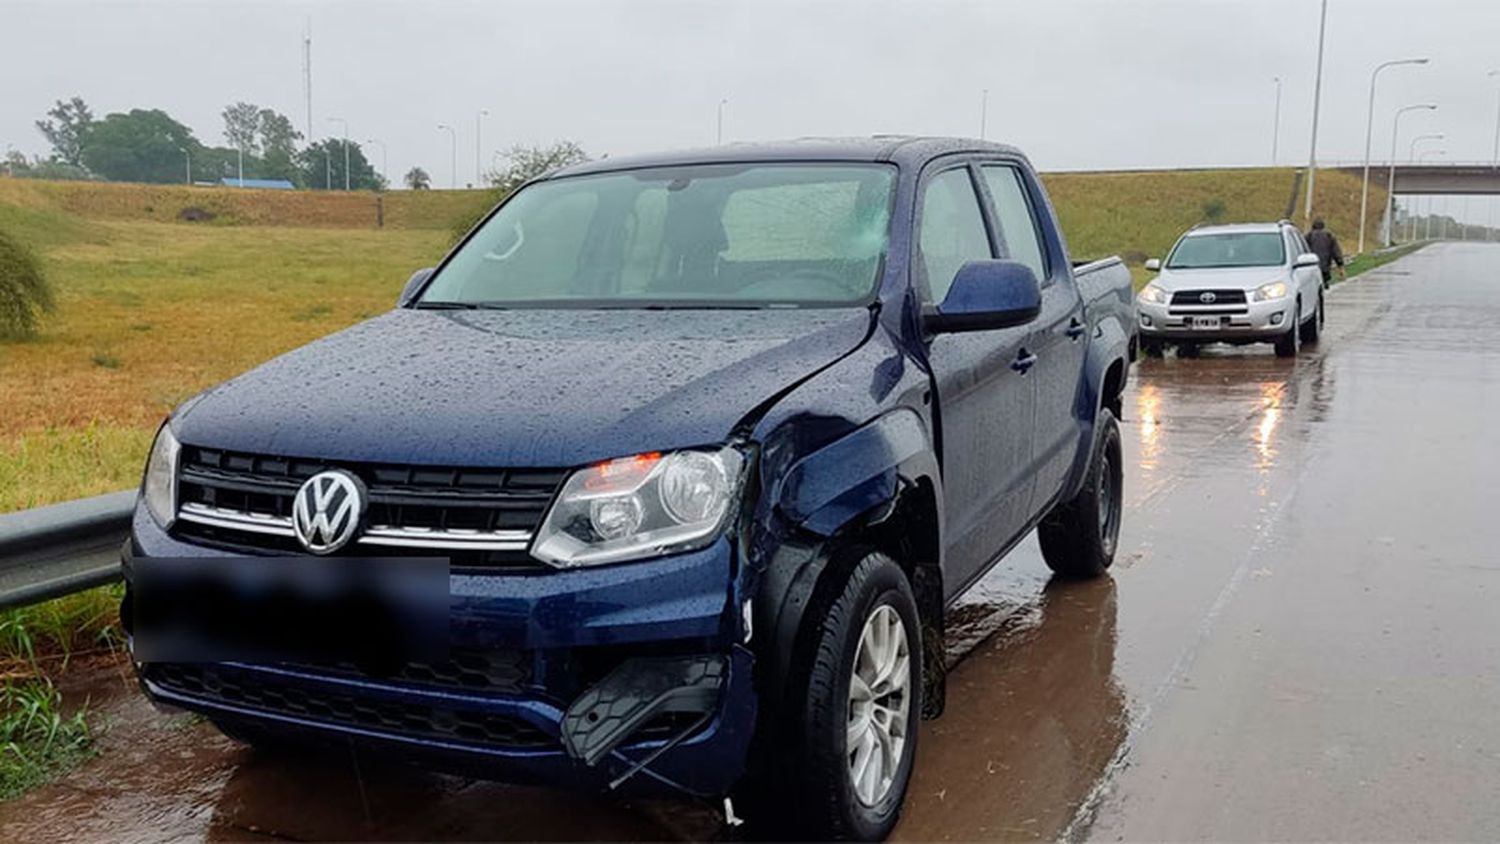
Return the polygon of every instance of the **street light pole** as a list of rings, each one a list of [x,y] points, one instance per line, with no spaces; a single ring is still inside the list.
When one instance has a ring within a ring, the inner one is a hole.
[[[1403,107],[1397,110],[1393,119],[1393,124],[1390,163],[1388,170],[1388,189],[1385,220],[1383,226],[1383,239],[1384,245],[1389,246],[1391,242],[1391,216],[1394,205],[1394,178],[1400,117],[1406,112],[1420,110],[1434,110],[1438,107],[1434,104],[1418,104]],[[1361,235],[1364,235],[1362,226]]]
[[[379,146],[382,152],[382,157],[381,178],[389,186],[388,171],[388,150],[384,142],[377,139],[367,139],[366,143]]]
[[[244,186],[243,150],[242,147],[237,150],[238,156],[238,186],[243,189]]]
[[[1446,136],[1441,133],[1416,136],[1410,144],[1409,155],[1408,159],[1409,163],[1416,161],[1416,148],[1419,143],[1427,140],[1442,139]],[[1409,218],[1407,230],[1408,241],[1414,240],[1416,226],[1415,215],[1411,214]],[[1414,211],[1418,200],[1414,197],[1411,204]]]
[[[1492,167],[1500,167],[1500,93],[1497,93],[1497,106],[1496,125],[1494,145],[1492,156]],[[1500,70],[1491,70],[1486,76],[1493,78],[1500,75]]]
[[[1273,135],[1271,163],[1274,168],[1277,163],[1279,147],[1279,129],[1283,82],[1278,76],[1273,78],[1275,85],[1275,106],[1273,122]]]
[[[456,130],[451,126],[447,124],[438,124],[438,130],[444,130],[448,131],[450,135],[451,151],[450,170],[451,176],[451,188],[457,189],[457,175],[456,152],[457,147],[456,134]]]
[[[1310,223],[1312,214],[1316,169],[1317,135],[1321,101],[1321,89],[1328,0],[1322,0],[1321,6],[1315,79],[1311,138],[1304,214],[1306,221]]]
[[[481,161],[482,149],[482,118],[489,115],[488,109],[482,109],[476,113],[476,144],[475,159],[476,173],[475,186],[478,187],[482,184],[482,165]]]
[[[727,98],[721,98],[717,105],[716,142],[716,146],[723,144],[723,133],[724,109],[727,104]]]
[[[184,154],[186,163],[186,184],[190,186],[192,185],[191,157],[190,152],[186,147],[179,147],[179,150]]]
[[[1424,234],[1424,240],[1431,240],[1431,227],[1433,210],[1430,196],[1426,206],[1426,214]],[[1446,155],[1446,151],[1442,150],[1435,150],[1431,151],[1424,151],[1418,159],[1418,163],[1422,163],[1430,156],[1439,156]]]
[[[1370,162],[1376,89],[1379,73],[1388,68],[1401,65],[1419,65],[1428,63],[1428,58],[1417,58],[1386,61],[1376,66],[1372,72],[1370,79],[1367,118],[1366,142],[1363,167],[1361,202],[1357,254],[1363,253],[1364,248],[1368,203]],[[1390,165],[1394,168],[1395,156],[1394,147]]]
[[[349,144],[348,137],[349,129],[347,120],[337,117],[331,117],[327,119],[331,122],[336,122],[341,124],[343,133],[342,142],[344,157],[344,190],[349,192],[351,183],[350,180],[350,167]]]
[[[980,139],[983,140],[987,139],[987,105],[989,90],[988,88],[982,89],[980,125]]]

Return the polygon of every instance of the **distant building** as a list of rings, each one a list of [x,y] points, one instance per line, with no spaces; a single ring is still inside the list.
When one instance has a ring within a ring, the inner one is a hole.
[[[292,182],[282,179],[253,179],[247,178],[242,181],[236,177],[223,177],[219,184],[223,186],[263,189],[290,190],[296,188]]]

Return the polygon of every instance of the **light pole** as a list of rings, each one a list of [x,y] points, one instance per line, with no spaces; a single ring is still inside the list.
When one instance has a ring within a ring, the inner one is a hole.
[[[1321,89],[1328,0],[1322,0],[1321,6],[1314,93],[1314,99],[1309,160],[1304,214],[1306,221],[1310,223],[1312,215],[1316,168],[1317,135],[1321,101]]]
[[[1390,163],[1388,170],[1388,191],[1386,207],[1386,215],[1383,228],[1383,243],[1389,247],[1391,239],[1391,214],[1393,209],[1394,195],[1394,178],[1399,125],[1400,119],[1403,114],[1410,111],[1426,110],[1431,111],[1438,107],[1434,104],[1417,104],[1403,107],[1397,110],[1393,118],[1393,124]],[[1360,231],[1363,236],[1363,226]]]
[[[350,166],[349,143],[348,139],[349,129],[347,120],[337,117],[328,117],[329,122],[336,122],[341,124],[343,133],[342,142],[344,157],[344,191],[350,191]]]
[[[242,147],[237,150],[238,156],[238,186],[243,189],[244,185],[243,149]]]
[[[1273,135],[1271,161],[1273,168],[1277,164],[1279,145],[1279,127],[1283,84],[1281,78],[1277,76],[1272,79],[1275,85],[1275,106],[1273,122]]]
[[[980,139],[985,141],[987,133],[987,105],[989,89],[982,89],[980,125]]]
[[[455,129],[451,126],[446,124],[438,124],[437,129],[440,131],[446,130],[450,133],[451,153],[450,171],[451,175],[451,187],[456,189],[457,185],[457,176],[456,153],[457,146]]]
[[[186,163],[186,184],[190,186],[192,185],[191,157],[190,152],[186,147],[179,147],[179,150],[184,154]]]
[[[1376,66],[1371,75],[1370,80],[1367,119],[1366,143],[1363,168],[1361,203],[1357,254],[1363,253],[1368,205],[1370,158],[1371,152],[1376,85],[1380,73],[1387,68],[1403,65],[1424,65],[1430,60],[1424,57],[1386,61]],[[1394,146],[1390,164],[1394,167],[1395,157]]]
[[[476,137],[475,160],[476,172],[475,187],[481,186],[482,180],[482,166],[481,162],[482,138],[482,121],[484,117],[489,115],[488,109],[480,109],[476,115]]]
[[[1431,240],[1431,226],[1433,210],[1430,196],[1426,205],[1426,215],[1424,235],[1424,240]],[[1418,157],[1418,163],[1422,163],[1430,156],[1441,156],[1446,155],[1446,150],[1432,150],[1430,151],[1425,151]]]
[[[389,184],[388,175],[388,150],[385,143],[377,139],[367,139],[366,143],[379,146],[382,152],[382,157],[381,177],[388,187]]]
[[[1408,161],[1413,163],[1416,159],[1416,148],[1419,143],[1429,140],[1442,139],[1445,137],[1442,133],[1419,135],[1413,139],[1410,146]],[[1415,239],[1415,215],[1410,215],[1410,218],[1407,232],[1409,241]],[[1414,210],[1416,206],[1417,199],[1413,197],[1412,206]]]
[[[1496,125],[1494,145],[1492,157],[1492,167],[1500,167],[1500,93],[1497,93],[1497,108]],[[1487,75],[1490,79],[1500,75],[1500,70],[1490,70]]]
[[[716,141],[716,145],[722,145],[723,141],[723,133],[724,111],[727,102],[727,98],[721,98],[717,105]]]

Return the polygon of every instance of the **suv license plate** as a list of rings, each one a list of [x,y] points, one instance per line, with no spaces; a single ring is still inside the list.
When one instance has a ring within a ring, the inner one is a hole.
[[[1220,318],[1216,316],[1210,317],[1192,317],[1190,327],[1195,330],[1218,330],[1221,326],[1221,322]]]

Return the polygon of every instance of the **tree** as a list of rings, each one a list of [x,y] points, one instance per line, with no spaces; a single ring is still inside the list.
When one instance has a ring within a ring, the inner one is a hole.
[[[404,176],[404,181],[408,188],[412,190],[426,190],[430,189],[431,177],[422,167],[418,166],[410,169]]]
[[[182,182],[185,172],[184,149],[195,155],[202,149],[190,130],[162,111],[134,109],[127,113],[110,114],[90,126],[81,162],[92,171],[110,180],[164,183]]]
[[[545,147],[531,147],[515,146],[505,156],[507,163],[505,167],[491,172],[488,177],[491,183],[506,192],[512,191],[529,179],[563,167],[588,161],[591,157],[576,143],[566,139]]]
[[[327,187],[337,190],[343,190],[345,185],[344,172],[345,157],[344,140],[331,138],[315,142],[300,152],[296,158],[302,184],[313,189],[323,189]],[[359,143],[348,142],[348,158],[350,175],[349,184],[350,190],[377,190],[383,188],[383,182],[365,157]]]
[[[297,143],[303,136],[297,131],[289,118],[271,109],[260,109],[258,121],[258,136],[262,160],[262,178],[286,179],[303,186],[302,175],[296,163]]]
[[[258,140],[260,133],[261,109],[252,103],[238,102],[224,108],[222,115],[224,122],[224,135],[231,148],[241,151],[248,156],[259,154]]]
[[[84,139],[93,123],[92,113],[84,101],[76,96],[67,101],[59,100],[48,113],[50,120],[37,121],[36,126],[52,145],[54,159],[76,166],[82,164],[82,152]]]

